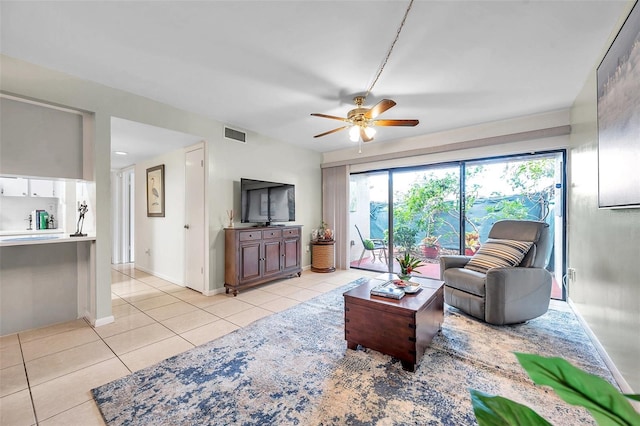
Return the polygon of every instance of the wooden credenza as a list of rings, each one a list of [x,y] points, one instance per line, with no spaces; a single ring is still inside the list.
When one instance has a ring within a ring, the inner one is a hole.
[[[235,297],[240,289],[265,283],[277,279],[301,274],[301,226],[277,226],[273,227],[231,228],[225,228],[225,283],[226,293],[232,291]]]

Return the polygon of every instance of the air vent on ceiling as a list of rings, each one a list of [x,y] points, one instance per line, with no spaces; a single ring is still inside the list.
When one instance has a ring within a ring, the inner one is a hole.
[[[246,133],[241,131],[230,128],[225,126],[224,129],[224,136],[225,138],[244,143],[246,143]]]

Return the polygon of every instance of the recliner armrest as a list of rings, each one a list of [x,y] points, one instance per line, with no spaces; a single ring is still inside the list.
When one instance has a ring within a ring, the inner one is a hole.
[[[446,269],[453,268],[461,268],[465,266],[471,258],[471,256],[457,255],[444,255],[440,257],[440,280],[443,280],[444,272]]]
[[[494,324],[510,324],[525,321],[543,314],[547,311],[551,294],[552,278],[550,273],[544,268],[529,268],[515,267],[513,268],[494,268],[489,270],[486,276],[485,299],[485,321]]]

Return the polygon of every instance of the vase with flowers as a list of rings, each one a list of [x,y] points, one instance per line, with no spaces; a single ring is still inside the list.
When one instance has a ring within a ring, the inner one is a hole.
[[[400,272],[397,276],[402,280],[409,280],[412,274],[418,274],[421,272],[415,269],[423,265],[422,261],[418,258],[412,256],[409,251],[406,251],[404,255],[400,257],[396,257],[396,260],[399,264],[400,268]]]
[[[327,242],[334,240],[334,235],[333,230],[329,228],[326,222],[322,221],[320,227],[312,231],[312,241]]]

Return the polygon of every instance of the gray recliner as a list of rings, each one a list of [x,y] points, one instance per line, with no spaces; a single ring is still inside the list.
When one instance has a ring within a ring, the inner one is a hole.
[[[453,255],[444,255],[440,257],[440,265],[441,279],[445,282],[444,295],[446,303],[488,323],[500,325],[519,323],[535,318],[547,312],[549,306],[552,282],[551,274],[545,269],[551,254],[552,242],[548,224],[544,222],[517,220],[504,220],[494,223],[487,238],[495,239],[525,241],[534,243],[517,267],[500,267],[489,269],[486,274],[463,267],[470,261],[471,256]]]

